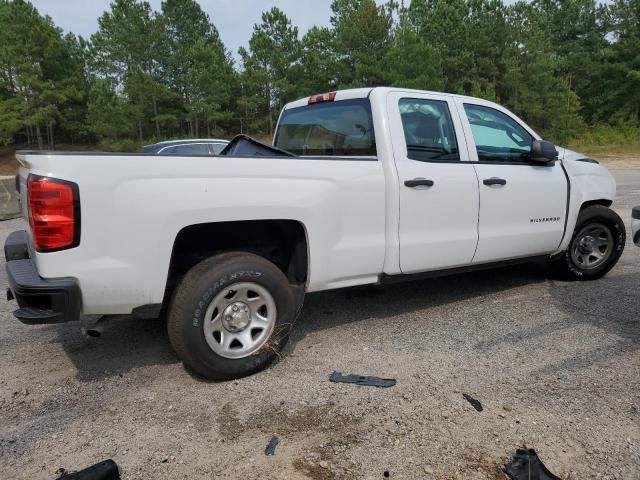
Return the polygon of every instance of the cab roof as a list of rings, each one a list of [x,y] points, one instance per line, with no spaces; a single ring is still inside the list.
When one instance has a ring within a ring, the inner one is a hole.
[[[367,98],[374,94],[382,94],[390,92],[401,92],[423,94],[443,95],[454,98],[458,98],[470,101],[476,101],[480,100],[484,103],[498,105],[486,100],[474,97],[443,92],[422,90],[398,87],[370,87],[366,88],[358,88],[352,89],[336,90],[334,101],[346,100],[363,98]],[[318,96],[318,93],[310,96],[299,99],[289,103],[284,106],[283,110],[305,106],[309,105],[309,99]]]

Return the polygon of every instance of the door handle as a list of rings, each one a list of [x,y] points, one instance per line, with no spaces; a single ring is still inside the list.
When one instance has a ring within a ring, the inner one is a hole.
[[[506,185],[507,181],[504,179],[495,177],[491,177],[491,178],[483,180],[483,184],[488,186],[493,185],[502,185],[500,186]]]
[[[414,179],[405,181],[404,184],[407,187],[413,188],[421,186],[431,187],[434,185],[434,181],[432,180],[421,178],[416,178]]]

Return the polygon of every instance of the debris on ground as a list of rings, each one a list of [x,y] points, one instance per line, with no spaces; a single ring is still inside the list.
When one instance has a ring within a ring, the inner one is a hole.
[[[559,480],[561,479],[549,471],[540,459],[534,449],[518,449],[511,459],[509,463],[505,465],[503,471],[508,475],[511,480]]]
[[[387,379],[371,376],[365,376],[349,374],[344,376],[341,372],[334,372],[329,375],[329,381],[336,383],[347,383],[362,386],[371,386],[381,388],[388,388],[396,385],[396,379]]]
[[[266,447],[265,450],[265,455],[270,456],[275,454],[275,452],[276,448],[279,443],[279,439],[277,435],[273,435]]]
[[[467,394],[463,394],[464,399],[468,401],[473,407],[476,411],[481,412],[483,411],[483,407],[480,401],[474,398]]]
[[[59,480],[121,480],[120,473],[117,465],[113,460],[109,459],[77,472],[72,473],[68,473],[57,479]]]

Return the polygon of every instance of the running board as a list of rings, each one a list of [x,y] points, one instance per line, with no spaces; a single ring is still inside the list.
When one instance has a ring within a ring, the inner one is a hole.
[[[539,255],[537,256],[527,257],[501,261],[471,265],[446,269],[407,274],[401,274],[389,275],[384,273],[380,275],[378,284],[382,285],[433,278],[441,277],[463,273],[473,272],[486,270],[528,263],[545,262],[550,259],[550,255]]]

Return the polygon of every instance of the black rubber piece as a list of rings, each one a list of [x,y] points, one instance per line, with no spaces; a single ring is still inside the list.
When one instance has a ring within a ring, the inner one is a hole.
[[[274,435],[270,440],[265,449],[265,455],[270,456],[274,455],[275,453],[276,448],[279,443],[279,439],[278,436]]]
[[[483,411],[483,407],[480,401],[476,399],[465,393],[466,394],[463,394],[464,399],[468,401],[473,407],[476,411],[481,412]]]
[[[18,309],[13,312],[14,316],[22,322],[26,324],[49,323],[58,323],[64,320],[63,314],[59,312],[56,312],[50,309],[37,308],[33,307],[27,307]]]
[[[351,375],[343,375],[341,372],[334,372],[329,375],[329,380],[334,383],[343,383],[354,384],[360,386],[371,386],[381,388],[389,388],[396,385],[396,379],[387,379],[370,376],[364,376],[349,374]]]
[[[26,231],[18,231],[10,234],[5,242],[5,253],[7,277],[10,289],[20,308],[14,312],[14,316],[23,323],[30,324],[40,324],[57,323],[76,320],[80,319],[81,303],[81,295],[77,281],[72,278],[51,278],[45,279],[40,277],[35,263],[29,254],[28,237]]]
[[[634,207],[632,210],[632,218],[640,220],[640,207]]]
[[[506,464],[503,470],[511,480],[560,480],[560,478],[550,472],[540,459],[534,449],[518,449],[508,464]]]
[[[29,259],[28,242],[28,233],[23,230],[19,231],[15,231],[10,234],[5,241],[4,250],[6,261],[26,259]]]
[[[232,139],[224,149],[220,153],[221,156],[252,156],[275,157],[294,157],[294,154],[268,144],[266,144],[246,135],[240,134]]]
[[[116,463],[113,460],[109,459],[77,472],[65,474],[56,480],[121,480],[119,469]]]

